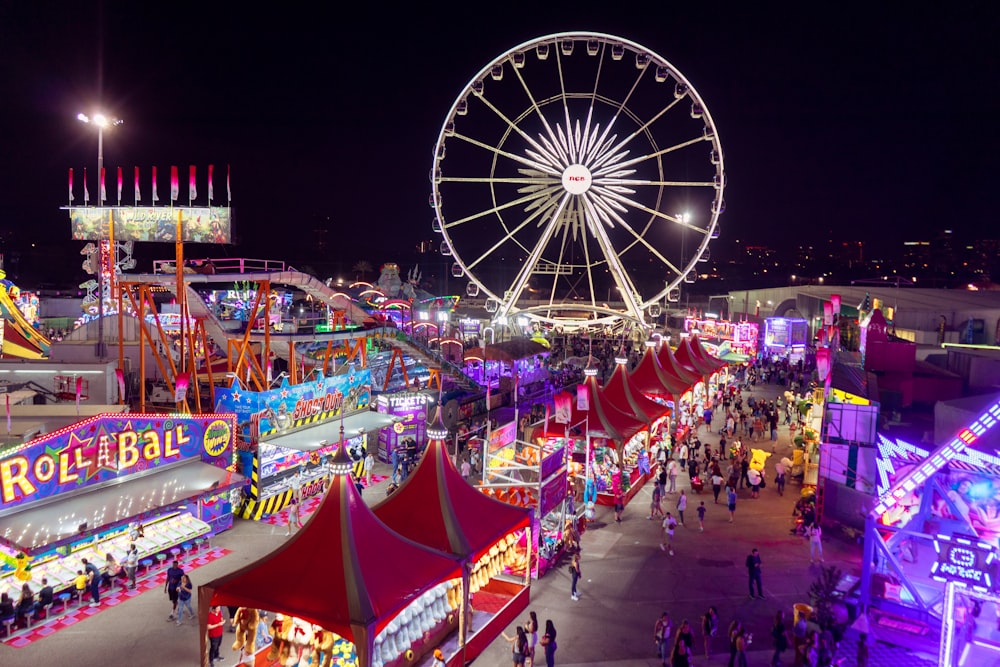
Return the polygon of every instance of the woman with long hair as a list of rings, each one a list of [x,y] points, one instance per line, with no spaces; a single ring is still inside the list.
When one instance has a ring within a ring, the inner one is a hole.
[[[718,627],[718,615],[715,606],[710,606],[702,619],[702,628],[704,640],[705,654],[706,658],[709,656],[711,639],[716,635]]]
[[[541,639],[541,644],[543,648],[546,662],[546,667],[554,667],[554,655],[557,648],[556,638],[557,632],[551,619],[546,621],[544,634]]]
[[[524,667],[525,663],[526,653],[529,649],[527,636],[523,627],[517,625],[516,630],[516,634],[512,637],[507,636],[506,633],[502,633],[503,638],[512,644],[512,663],[513,667]]]
[[[536,612],[530,610],[529,615],[529,619],[524,628],[528,641],[528,649],[526,655],[526,665],[534,665],[535,651],[538,640],[538,621]]]

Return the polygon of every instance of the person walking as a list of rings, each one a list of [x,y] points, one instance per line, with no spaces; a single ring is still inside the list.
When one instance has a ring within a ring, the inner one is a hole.
[[[668,614],[665,610],[659,619],[654,623],[654,640],[657,650],[657,654],[665,667],[669,664],[670,648],[670,643],[672,636],[672,624]]]
[[[718,624],[718,614],[715,606],[710,606],[705,614],[702,618],[702,628],[705,652],[705,657],[708,658],[710,654],[710,646],[712,638],[717,634]]]
[[[785,485],[785,465],[779,461],[775,467],[776,478],[775,479],[775,485],[780,497],[783,493]]]
[[[663,517],[663,511],[661,506],[662,496],[662,490],[659,484],[654,484],[651,496],[650,511],[649,520],[651,520],[655,517]]]
[[[685,618],[678,628],[673,647],[672,654],[672,667],[690,667],[690,659],[692,651],[693,641],[693,634],[691,630],[689,622]]]
[[[176,623],[179,627],[182,623],[184,609],[187,609],[193,621],[196,616],[191,604],[193,592],[193,586],[188,574],[182,574],[178,589],[178,602],[176,618]]]
[[[536,612],[530,611],[528,620],[524,626],[525,632],[528,638],[528,648],[526,658],[526,665],[534,666],[535,653],[538,642],[538,622]]]
[[[736,491],[734,485],[729,485],[727,488],[727,495],[728,509],[730,516],[729,522],[734,523],[735,516],[737,497]]]
[[[746,566],[748,570],[748,578],[749,596],[751,599],[755,597],[754,592],[754,586],[756,583],[757,597],[763,600],[761,567],[762,561],[757,548],[753,548],[751,552],[746,559]]]
[[[771,667],[778,667],[782,664],[781,657],[782,653],[788,648],[788,630],[784,621],[784,612],[780,610],[776,612],[775,620],[771,630],[774,651],[771,663]]]
[[[579,601],[579,592],[577,586],[577,584],[581,575],[580,558],[579,551],[573,555],[572,561],[569,566],[569,571],[571,578],[571,599],[575,601]]]
[[[818,522],[814,522],[807,530],[807,538],[809,543],[810,555],[810,564],[816,563],[817,555],[820,563],[823,563],[822,530]]]
[[[699,531],[704,533],[704,521],[707,509],[705,505],[704,501],[701,501],[697,509],[698,518],[699,526]]]
[[[286,537],[291,535],[293,525],[297,528],[302,529],[302,524],[300,518],[300,506],[297,498],[293,497],[289,506],[288,520],[286,526]]]
[[[684,512],[687,507],[687,502],[688,500],[685,492],[683,489],[680,491],[680,495],[677,501],[677,509],[679,518],[679,522],[682,527],[685,526],[684,521]]]
[[[679,473],[678,465],[675,459],[671,458],[667,465],[667,473],[669,481],[669,486],[668,493],[672,494],[676,492],[676,480]]]
[[[662,527],[664,532],[664,538],[660,545],[661,551],[667,551],[669,548],[669,555],[673,556],[674,552],[672,548],[672,540],[677,523],[670,513],[668,511],[662,523]]]
[[[739,619],[732,621],[729,627],[727,636],[729,641],[730,655],[727,665],[727,667],[735,667],[737,658],[737,636],[742,633],[742,623]]]
[[[371,451],[368,451],[364,459],[363,469],[365,480],[365,486],[369,488],[373,485],[374,456]]]
[[[718,500],[724,480],[718,470],[713,470],[711,477],[711,482],[715,504],[718,504]]]
[[[747,654],[747,650],[751,642],[751,635],[747,633],[745,628],[741,627],[736,636],[735,646],[736,654],[736,660],[735,667],[748,667]]]
[[[166,574],[164,591],[167,595],[172,605],[172,610],[167,620],[172,621],[177,617],[178,596],[178,592],[180,584],[184,571],[181,567],[178,560],[174,560],[172,566],[168,569]]]
[[[540,643],[543,648],[546,663],[546,667],[554,667],[554,655],[557,648],[557,644],[556,640],[557,632],[551,619],[547,619],[545,626],[545,631],[541,638]]]

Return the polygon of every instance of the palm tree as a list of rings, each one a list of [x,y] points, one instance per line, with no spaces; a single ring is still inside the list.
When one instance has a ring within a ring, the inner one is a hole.
[[[366,260],[358,260],[352,268],[356,275],[356,280],[363,280],[367,275],[373,271],[371,263]]]

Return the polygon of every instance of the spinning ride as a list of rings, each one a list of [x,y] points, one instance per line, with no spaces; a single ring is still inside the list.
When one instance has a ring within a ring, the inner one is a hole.
[[[449,111],[438,137],[431,171],[433,228],[442,234],[441,254],[453,256],[452,275],[468,278],[467,296],[486,298],[486,308],[498,322],[516,314],[561,326],[607,325],[625,319],[641,323],[660,315],[662,302],[679,300],[681,283],[694,281],[697,262],[707,260],[709,241],[717,236],[725,182],[722,147],[706,104],[684,76],[661,56],[638,44],[610,35],[584,31],[549,35],[516,46],[482,68],[463,89]]]

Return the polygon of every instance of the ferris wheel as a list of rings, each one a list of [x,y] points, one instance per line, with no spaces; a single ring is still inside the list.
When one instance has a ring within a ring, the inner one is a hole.
[[[695,280],[697,264],[708,259],[710,240],[717,238],[725,181],[721,143],[706,104],[685,77],[663,57],[638,44],[606,33],[566,32],[533,39],[505,52],[481,69],[463,89],[449,111],[438,136],[431,173],[433,228],[442,235],[441,253],[453,257],[452,276],[467,279],[466,295],[486,299],[486,308],[499,323],[517,314],[568,328],[609,324],[622,319],[645,323],[661,314],[661,303],[679,300],[681,284]]]

